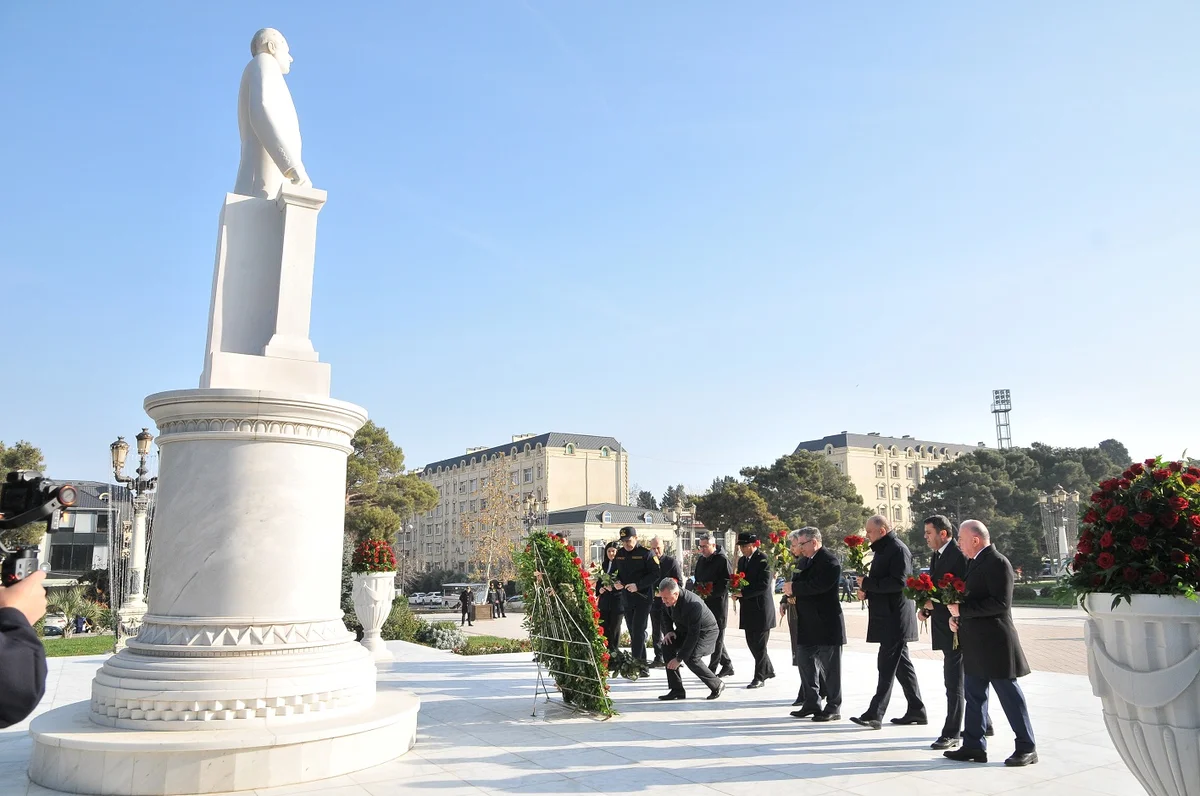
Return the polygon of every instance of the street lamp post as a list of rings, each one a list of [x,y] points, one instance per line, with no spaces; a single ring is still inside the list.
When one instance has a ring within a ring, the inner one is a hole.
[[[524,526],[527,536],[537,526],[544,524],[544,518],[547,514],[548,498],[535,498],[532,493],[527,493],[521,501],[520,506],[523,513],[520,519]]]
[[[1079,503],[1079,493],[1075,491],[1068,493],[1061,486],[1057,486],[1053,492],[1039,496],[1038,501],[1047,549],[1051,557],[1056,560],[1055,575],[1066,575],[1071,555],[1068,539],[1075,537],[1077,530]]]
[[[133,518],[125,596],[118,611],[118,620],[121,632],[117,647],[123,647],[125,638],[136,634],[148,609],[144,594],[147,550],[146,525],[150,496],[157,486],[157,477],[148,478],[147,461],[153,436],[146,427],[135,437],[139,463],[135,476],[123,475],[129,447],[122,436],[110,445],[111,462],[116,481],[127,486],[132,495]]]

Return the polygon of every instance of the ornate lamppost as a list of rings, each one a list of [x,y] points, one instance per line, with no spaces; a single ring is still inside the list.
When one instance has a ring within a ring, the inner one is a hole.
[[[150,496],[157,486],[157,477],[146,478],[149,472],[147,461],[153,436],[146,427],[135,437],[139,463],[135,476],[124,475],[124,467],[130,447],[122,436],[110,445],[111,461],[116,481],[127,486],[132,495],[133,519],[125,595],[118,612],[121,634],[117,647],[124,646],[123,639],[136,634],[147,611],[145,596],[145,575],[147,552],[147,515]]]
[[[1054,560],[1053,573],[1057,576],[1065,575],[1072,555],[1069,540],[1076,538],[1078,530],[1079,493],[1075,491],[1068,493],[1059,485],[1052,493],[1039,495],[1038,502],[1048,555]]]
[[[532,492],[526,494],[520,503],[522,514],[520,518],[528,535],[534,528],[545,524],[545,519],[548,512],[548,498],[535,498]]]

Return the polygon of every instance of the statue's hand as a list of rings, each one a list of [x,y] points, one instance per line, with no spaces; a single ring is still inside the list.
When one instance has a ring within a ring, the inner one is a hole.
[[[302,164],[298,164],[290,169],[285,175],[292,184],[303,187],[311,187],[312,183],[307,174]]]

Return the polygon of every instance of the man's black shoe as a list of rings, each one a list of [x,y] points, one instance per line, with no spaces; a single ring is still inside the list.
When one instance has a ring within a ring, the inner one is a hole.
[[[758,679],[754,679],[747,687],[749,689],[755,689],[763,687],[764,683],[763,681]]]
[[[822,712],[816,708],[810,707],[803,707],[802,709],[790,712],[791,717],[802,718],[815,715]]]
[[[656,657],[648,664],[648,668],[661,668],[665,667],[664,661],[660,658]]]
[[[906,716],[890,719],[890,723],[897,725],[927,725],[928,721],[926,717],[918,716]]]
[[[1030,751],[1028,752],[1014,752],[1014,754],[1005,760],[1005,765],[1015,767],[1026,766],[1031,764],[1035,764],[1039,761],[1036,751]]]
[[[686,698],[686,693],[681,691],[670,691],[666,694],[658,696],[658,700],[681,700]]]
[[[814,722],[826,722],[837,721],[841,719],[840,713],[821,712],[814,715],[811,720]]]
[[[711,691],[706,699],[711,700],[715,700],[722,694],[726,687],[722,681],[717,689]]]
[[[850,717],[850,721],[860,726],[866,727],[875,730],[879,730],[883,727],[881,720],[869,719],[862,717],[854,717]]]
[[[953,750],[946,751],[943,753],[946,758],[959,762],[964,762],[987,763],[987,755],[985,750],[981,749],[958,748]]]
[[[931,744],[930,748],[936,750],[944,750],[956,748],[960,746],[961,742],[959,738],[942,736],[938,738]]]
[[[765,679],[772,679],[776,676],[774,672],[768,674]]]
[[[728,677],[734,675],[734,669],[730,666],[724,666],[717,674],[718,677]]]
[[[994,728],[990,723],[985,730],[985,736],[990,737],[994,736]]]

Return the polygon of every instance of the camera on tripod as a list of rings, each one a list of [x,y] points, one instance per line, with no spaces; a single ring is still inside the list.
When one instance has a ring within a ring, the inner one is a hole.
[[[76,505],[79,493],[74,486],[47,480],[40,472],[32,470],[21,470],[8,473],[0,488],[0,530],[8,530],[46,519],[48,534],[57,530],[60,509]],[[39,569],[38,546],[18,544],[11,548],[0,542],[0,553],[4,556],[0,571],[0,582],[9,587]]]

